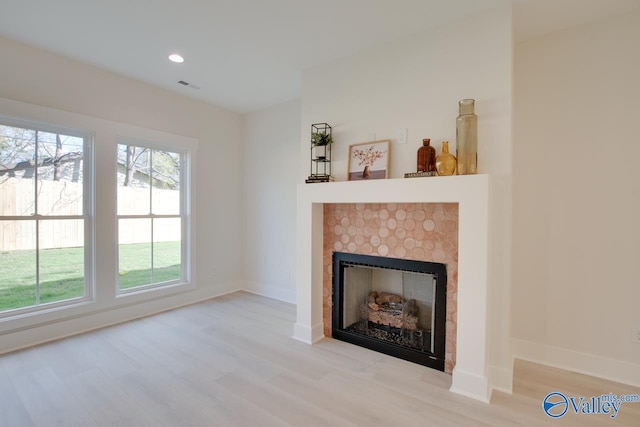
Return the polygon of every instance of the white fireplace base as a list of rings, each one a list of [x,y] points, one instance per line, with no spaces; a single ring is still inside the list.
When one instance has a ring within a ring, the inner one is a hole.
[[[308,184],[298,185],[297,204],[297,319],[294,329],[294,339],[311,344],[323,338],[322,300],[323,238],[323,203],[459,203],[458,244],[458,292],[456,365],[453,372],[451,391],[488,402],[490,397],[488,354],[488,305],[490,237],[490,177],[486,175],[461,176]]]

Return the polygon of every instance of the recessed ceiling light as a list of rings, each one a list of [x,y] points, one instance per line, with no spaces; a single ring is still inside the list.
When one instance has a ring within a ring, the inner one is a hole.
[[[182,63],[184,62],[184,58],[181,55],[177,54],[172,54],[167,58],[171,61],[175,63]]]

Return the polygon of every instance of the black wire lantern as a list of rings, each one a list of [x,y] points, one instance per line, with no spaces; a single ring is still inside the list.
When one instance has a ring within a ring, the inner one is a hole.
[[[326,123],[317,123],[311,125],[310,156],[310,174],[308,178],[305,183],[329,182],[335,180],[331,175],[331,147],[333,142],[331,126]]]

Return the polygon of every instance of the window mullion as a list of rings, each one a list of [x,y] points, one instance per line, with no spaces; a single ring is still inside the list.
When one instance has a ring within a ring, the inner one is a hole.
[[[155,283],[154,260],[154,219],[152,214],[151,216],[151,284]]]
[[[154,211],[153,202],[153,156],[154,150],[150,149],[149,152],[149,194],[150,202],[149,202],[151,222],[151,234],[150,238],[151,246],[151,284],[155,283],[154,276],[155,276],[154,271],[154,222],[153,215]]]
[[[128,215],[122,214],[124,215],[117,215],[118,220],[119,219],[145,219],[149,218],[162,219],[181,218],[182,216],[183,215],[175,214],[156,214],[134,215]]]
[[[35,251],[36,259],[36,301],[35,305],[40,305],[40,229],[40,220],[36,219],[35,222],[36,237],[35,235],[36,243],[36,247]]]
[[[40,221],[38,218],[39,214],[38,201],[38,185],[39,163],[39,131],[35,130],[34,169],[34,206],[35,228],[36,233],[35,234],[36,276],[36,300],[35,304],[36,306],[40,304]]]

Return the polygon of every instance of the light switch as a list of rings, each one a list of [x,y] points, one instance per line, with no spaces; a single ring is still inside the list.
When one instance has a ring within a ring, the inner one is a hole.
[[[398,129],[397,132],[397,137],[396,142],[399,144],[406,144],[407,142],[407,135],[408,131],[405,127],[405,129]]]

